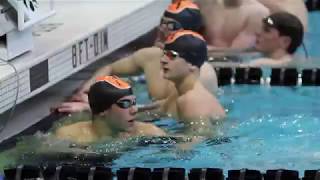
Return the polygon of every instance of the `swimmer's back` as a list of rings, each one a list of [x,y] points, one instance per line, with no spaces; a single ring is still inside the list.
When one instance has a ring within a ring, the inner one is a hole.
[[[96,138],[96,137],[91,128],[91,121],[87,121],[83,122],[79,122],[69,125],[63,126],[56,130],[55,135],[56,137],[60,139],[74,141],[78,143],[84,143],[93,142]]]
[[[164,136],[166,135],[165,131],[164,131],[160,128],[150,123],[136,122],[137,130],[136,135],[139,136]]]

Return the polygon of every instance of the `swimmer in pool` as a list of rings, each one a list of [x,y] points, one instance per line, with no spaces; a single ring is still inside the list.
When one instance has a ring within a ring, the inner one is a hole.
[[[269,14],[269,9],[256,0],[196,0],[199,5],[204,21],[205,31],[205,35],[209,45],[208,49],[212,52],[222,52],[223,56],[225,52],[232,51],[242,51],[253,48],[256,40],[256,34],[260,29],[262,25],[261,20]]]
[[[176,91],[174,84],[162,77],[160,69],[160,60],[163,56],[163,52],[161,48],[155,46],[153,47],[141,49],[129,56],[119,60],[98,70],[95,74],[80,87],[70,100],[61,104],[57,109],[60,112],[73,112],[80,111],[83,103],[87,103],[87,96],[89,88],[94,82],[96,77],[106,75],[117,75],[121,76],[136,75],[144,73],[146,78],[148,90],[150,97],[155,100],[159,100],[167,98],[171,93]],[[161,23],[159,27],[160,31],[163,35],[158,41],[164,41],[162,38],[170,34],[183,29],[198,31],[202,26],[199,8],[189,0],[186,1],[183,1],[179,4],[175,3],[170,5],[165,12],[161,20]],[[207,89],[213,94],[217,89],[217,80],[215,72],[211,65],[206,62],[200,67],[200,80]]]
[[[105,76],[97,78],[96,82],[91,86],[88,95],[89,103],[92,115],[92,120],[88,121],[75,123],[70,125],[64,126],[56,130],[55,135],[60,139],[68,140],[79,143],[89,143],[110,138],[126,138],[134,136],[164,136],[166,133],[161,129],[152,124],[140,122],[136,121],[137,108],[136,107],[136,98],[133,94],[131,86],[126,82],[114,76]]]
[[[256,44],[256,49],[265,55],[265,57],[252,61],[248,63],[249,66],[258,67],[264,66],[273,67],[285,66],[290,65],[293,61],[293,55],[296,51],[298,47],[302,44],[304,33],[303,29],[303,25],[300,20],[296,16],[291,14],[287,12],[278,12],[270,15],[263,20],[263,27],[262,31],[258,34],[258,38]]]
[[[164,100],[157,102],[159,106],[159,111],[174,117],[174,118],[183,122],[187,126],[187,131],[192,133],[193,131],[199,134],[206,134],[206,132],[212,133],[214,124],[222,120],[226,116],[224,109],[215,96],[207,90],[199,80],[200,69],[207,58],[207,46],[206,42],[200,34],[190,31],[180,31],[168,37],[166,41],[161,60],[161,70],[164,78],[172,82],[177,90],[176,94],[173,94]]]
[[[294,15],[298,17],[302,24],[303,24],[304,30],[306,33],[308,26],[308,13],[304,0],[257,0],[265,6],[270,10],[270,13],[273,13],[285,11]]]
[[[200,32],[203,28],[202,17],[198,6],[190,0],[176,0],[178,1],[174,2],[168,6],[163,15],[161,19],[160,24],[158,28],[159,31],[155,45],[163,49],[164,45],[164,43],[168,35],[175,31],[183,29],[186,30],[190,30],[201,33]]]

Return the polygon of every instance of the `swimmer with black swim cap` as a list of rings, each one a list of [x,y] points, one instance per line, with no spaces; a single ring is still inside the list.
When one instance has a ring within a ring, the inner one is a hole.
[[[165,43],[164,52],[165,55],[170,58],[174,58],[178,56],[182,58],[184,58],[184,60],[197,67],[200,68],[203,64],[208,59],[207,52],[207,46],[206,42],[202,36],[192,31],[184,30],[186,31],[179,32],[168,37]]]
[[[136,98],[133,94],[131,86],[126,82],[114,76],[105,76],[103,77],[98,77],[95,84],[93,84],[90,88],[88,96],[92,114],[92,121],[79,122],[59,128],[55,133],[58,138],[69,140],[80,143],[88,143],[107,138],[125,138],[133,136],[161,136],[166,135],[164,131],[150,123],[136,122],[136,115],[137,111],[136,104]]]
[[[175,31],[184,30],[189,30],[197,32],[201,31],[203,27],[202,19],[199,7],[194,3],[190,0],[181,0],[174,3],[170,4],[163,14],[159,27],[158,42],[164,42],[166,38],[170,33],[174,33]],[[164,46],[159,46],[162,47]]]
[[[123,97],[133,95],[133,92],[131,86],[127,83],[114,76],[106,76],[104,77],[99,77],[94,85],[91,86],[88,94],[89,102],[92,114],[95,115],[105,111],[105,110],[110,109],[113,104],[117,105],[120,107],[124,108],[128,108],[133,105],[135,105],[135,100],[131,102],[130,100],[126,101],[122,101],[127,103],[117,103],[117,101]]]
[[[169,114],[176,116],[175,118],[184,122],[187,124],[192,124],[200,129],[208,129],[205,127],[210,127],[212,120],[215,122],[225,118],[225,113],[224,109],[214,95],[211,94],[203,85],[199,80],[199,69],[207,59],[207,44],[203,37],[198,33],[191,31],[180,31],[167,38],[161,61],[161,65],[163,77],[174,83],[177,90],[177,95],[170,97],[163,102],[160,109],[164,110]],[[199,132],[196,129],[195,132]]]

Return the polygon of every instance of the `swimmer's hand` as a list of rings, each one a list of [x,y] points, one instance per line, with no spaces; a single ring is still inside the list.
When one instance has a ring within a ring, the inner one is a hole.
[[[57,106],[52,107],[50,110],[51,112],[66,113],[73,113],[77,112],[90,111],[90,107],[88,103],[80,102],[65,102]]]
[[[154,46],[155,46],[162,49],[164,48],[164,43],[157,41],[159,42],[155,42]]]
[[[145,122],[151,122],[155,119],[158,119],[162,117],[168,117],[168,114],[163,112],[160,110],[161,106],[160,101],[156,101],[156,102],[146,105],[137,105],[138,111],[138,115],[137,113],[138,118],[136,119],[139,119]]]
[[[222,48],[211,46],[209,44],[208,49],[208,53],[209,57],[218,57],[233,56],[237,56],[245,54],[254,54],[259,53],[254,47],[252,48],[241,49],[229,48]]]
[[[78,91],[72,95],[68,100],[68,101],[77,102],[88,103],[88,94],[86,92],[82,91]]]

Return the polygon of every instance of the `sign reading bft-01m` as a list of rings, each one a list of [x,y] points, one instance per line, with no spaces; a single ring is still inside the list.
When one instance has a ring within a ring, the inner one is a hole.
[[[106,29],[102,31],[97,33],[93,35],[78,42],[72,46],[72,64],[73,68],[76,68],[81,65],[84,64],[89,61],[103,53],[109,49],[108,42],[108,30]]]

